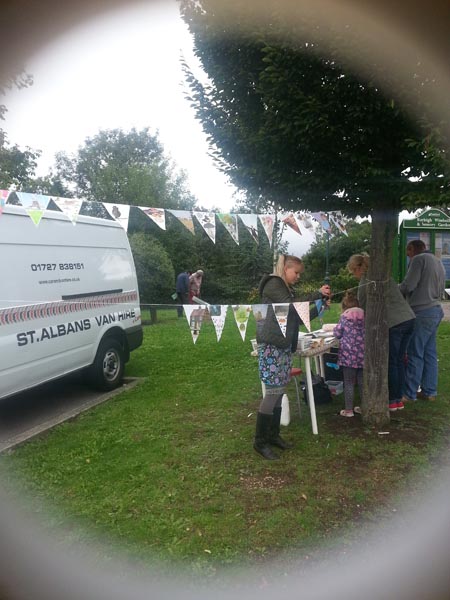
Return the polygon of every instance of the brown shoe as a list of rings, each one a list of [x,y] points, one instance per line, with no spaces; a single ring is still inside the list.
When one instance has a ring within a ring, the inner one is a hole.
[[[405,396],[403,396],[401,400],[401,401],[403,404],[413,402],[417,401],[414,398],[414,400],[409,398]]]
[[[436,400],[436,396],[430,396],[426,395],[421,391],[417,393],[417,398],[422,400],[429,401],[434,401]]]

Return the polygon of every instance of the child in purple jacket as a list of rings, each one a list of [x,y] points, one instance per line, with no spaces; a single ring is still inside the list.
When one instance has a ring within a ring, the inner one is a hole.
[[[342,301],[342,313],[340,319],[333,332],[334,336],[340,340],[338,356],[338,365],[342,366],[343,372],[345,405],[345,409],[340,411],[340,415],[344,417],[353,417],[355,412],[361,414],[361,409],[357,406],[353,407],[354,397],[354,388],[357,381],[360,397],[362,398],[363,381],[364,347],[365,326],[364,321],[364,311],[360,308],[356,294],[347,291]]]

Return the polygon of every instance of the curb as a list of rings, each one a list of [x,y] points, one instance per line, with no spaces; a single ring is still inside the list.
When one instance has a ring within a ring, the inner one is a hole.
[[[30,440],[60,424],[74,418],[83,412],[108,400],[134,387],[146,379],[144,378],[124,378],[122,386],[111,391],[100,395],[88,401],[86,401],[75,408],[68,410],[64,413],[42,422],[42,423],[4,441],[0,442],[0,454],[13,449],[23,443]]]

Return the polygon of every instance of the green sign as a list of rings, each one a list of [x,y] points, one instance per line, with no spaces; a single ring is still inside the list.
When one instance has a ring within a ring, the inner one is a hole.
[[[405,220],[402,224],[404,228],[411,229],[450,229],[450,217],[441,210],[432,208],[425,211],[419,215],[415,219]]]

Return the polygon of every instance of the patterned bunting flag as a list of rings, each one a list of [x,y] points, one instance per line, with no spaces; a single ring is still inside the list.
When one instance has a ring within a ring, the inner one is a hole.
[[[208,310],[216,332],[217,340],[219,342],[222,334],[225,322],[228,305],[209,305]]]
[[[166,230],[165,219],[165,213],[164,209],[159,208],[143,207],[139,206],[138,208],[148,217],[156,223],[161,229]]]
[[[257,217],[257,214],[239,214],[240,219],[256,243],[258,243]]]
[[[273,303],[272,306],[279,325],[283,335],[286,336],[286,332],[288,313],[290,305],[285,303]]]
[[[198,338],[203,321],[205,313],[207,309],[206,305],[183,305],[184,310],[191,332],[192,338],[195,345]]]
[[[331,227],[326,214],[323,212],[314,212],[310,214],[317,220],[321,226],[326,232],[330,233],[331,231]]]
[[[215,220],[215,213],[211,212],[202,212],[194,211],[194,215],[202,226],[204,230],[213,242],[215,244],[215,235],[216,231]]]
[[[174,215],[194,236],[195,234],[194,225],[191,212],[186,210],[176,210],[168,209],[170,213]]]
[[[3,210],[4,207],[7,201],[8,195],[9,195],[9,191],[7,190],[0,190],[0,215],[2,214]]]
[[[343,216],[341,212],[342,211],[336,211],[332,212],[329,212],[328,217],[329,215],[329,219],[334,226],[342,233],[347,236],[348,236]]]
[[[239,245],[238,228],[238,220],[237,215],[231,214],[218,213],[218,217],[220,221],[224,226],[227,230],[237,245]]]
[[[310,318],[309,302],[294,302],[293,304],[300,318],[305,326],[309,332],[311,331]]]
[[[26,210],[35,225],[38,226],[45,210],[50,202],[50,197],[41,194],[37,194],[21,192],[15,192],[21,204]]]
[[[322,300],[323,299],[318,299],[314,301],[317,309],[318,315],[320,317],[324,311],[325,310],[325,306]]]
[[[250,313],[251,313],[252,309],[251,305],[233,305],[232,308],[234,313],[235,319],[237,325],[243,341],[245,340],[247,325]]]
[[[60,210],[69,218],[73,225],[75,225],[84,200],[73,198],[74,199],[59,197],[52,197],[53,202],[57,205]]]
[[[281,219],[284,224],[288,226],[301,236],[301,231],[298,222],[294,214],[292,212],[287,215],[283,217]]]
[[[307,214],[306,214],[302,212],[296,214],[297,219],[306,229],[310,229],[313,228],[313,224],[310,218]]]
[[[265,321],[267,315],[268,305],[266,304],[256,304],[252,306],[253,313],[256,323],[256,328],[257,334],[262,331]]]
[[[127,231],[128,227],[129,215],[130,209],[130,205],[118,204],[107,203],[103,202],[103,205],[111,216]]]
[[[252,308],[255,319],[257,323],[266,319],[268,306],[267,304],[256,304],[252,306]]]
[[[273,238],[273,231],[275,223],[275,216],[271,214],[262,214],[258,216],[261,223],[269,241],[269,245],[272,246]]]

